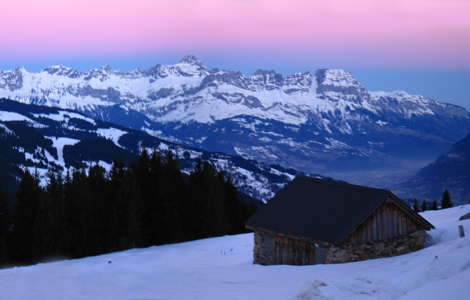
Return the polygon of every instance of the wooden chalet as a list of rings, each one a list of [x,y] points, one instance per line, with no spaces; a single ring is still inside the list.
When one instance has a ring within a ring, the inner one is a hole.
[[[254,230],[255,241],[254,252],[254,263],[266,265],[280,264],[303,265],[323,263],[337,263],[398,255],[425,248],[425,231],[435,227],[417,213],[396,196],[391,191],[302,176],[298,176],[281,190],[263,207],[245,222],[247,228]]]

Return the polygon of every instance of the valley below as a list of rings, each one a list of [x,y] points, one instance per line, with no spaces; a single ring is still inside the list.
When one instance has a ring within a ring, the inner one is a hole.
[[[397,164],[395,168],[372,170],[361,170],[357,171],[353,170],[347,171],[330,171],[332,172],[324,171],[323,175],[334,178],[337,180],[342,180],[350,183],[355,184],[373,187],[378,187],[395,191],[399,190],[399,186],[414,176],[418,171],[432,162],[432,160],[426,160],[411,163],[409,162],[405,164]],[[396,193],[400,198],[399,192]]]

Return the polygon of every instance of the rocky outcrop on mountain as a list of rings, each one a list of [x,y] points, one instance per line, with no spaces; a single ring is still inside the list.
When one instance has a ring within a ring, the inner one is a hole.
[[[309,72],[285,76],[274,71],[259,70],[251,77],[238,72],[206,68],[200,60],[193,56],[187,56],[179,63],[167,66],[159,65],[144,71],[136,69],[131,72],[114,71],[108,66],[82,73],[75,70],[59,66],[47,68],[38,73],[29,73],[23,68],[0,72],[0,96],[23,102],[77,110],[92,117],[132,127],[162,138],[211,151],[220,151],[260,161],[294,167],[304,171],[324,173],[331,171],[384,169],[410,166],[419,161],[429,162],[470,131],[469,113],[461,107],[442,103],[420,96],[409,95],[405,92],[370,92],[356,80],[352,73],[342,70],[320,69],[313,75]]]

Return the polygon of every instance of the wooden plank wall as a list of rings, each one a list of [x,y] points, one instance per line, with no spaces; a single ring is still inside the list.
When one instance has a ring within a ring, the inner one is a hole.
[[[392,202],[388,201],[379,206],[345,241],[345,243],[360,243],[385,240],[395,236],[397,236],[416,231],[420,228],[416,222],[415,222]]]
[[[291,238],[280,236],[274,236],[275,246],[275,264],[303,265],[308,265],[315,264],[315,244]]]

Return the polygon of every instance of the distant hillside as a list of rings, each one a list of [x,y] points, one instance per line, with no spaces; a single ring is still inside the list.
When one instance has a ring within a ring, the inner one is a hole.
[[[403,194],[411,197],[422,196],[432,201],[434,198],[440,200],[445,189],[448,189],[454,204],[465,204],[469,202],[470,198],[470,132],[466,137],[453,145],[450,151],[438,157],[437,160],[419,171],[414,177],[401,186]]]
[[[183,172],[189,174],[198,158],[209,161],[219,170],[223,170],[230,174],[239,191],[258,200],[267,201],[290,180],[301,173],[295,170],[283,168],[277,165],[271,165],[260,163],[237,156],[216,152],[210,152],[160,139],[143,132],[118,125],[93,119],[75,111],[70,110],[25,104],[5,99],[0,99],[0,183],[9,190],[11,198],[15,187],[22,175],[25,168],[38,171],[42,181],[47,179],[46,172],[64,172],[70,168],[81,167],[87,168],[97,163],[109,170],[114,158],[123,158],[128,164],[144,147],[150,151],[157,150],[165,154],[168,150],[174,151]]]

